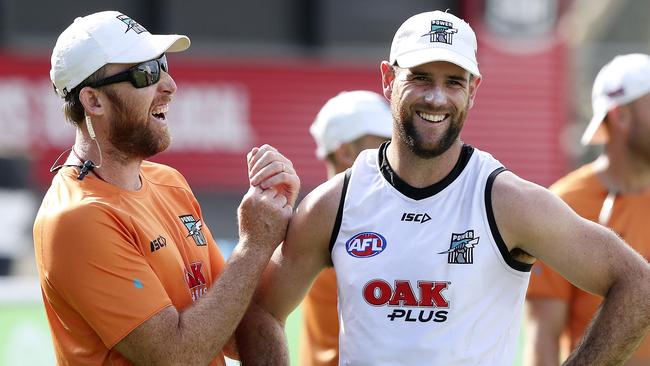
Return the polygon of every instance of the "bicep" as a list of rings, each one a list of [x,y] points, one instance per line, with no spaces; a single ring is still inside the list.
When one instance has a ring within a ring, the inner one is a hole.
[[[307,292],[318,273],[329,264],[330,260],[328,245],[338,206],[338,199],[336,182],[320,187],[305,198],[298,208],[290,223],[285,241],[276,250],[265,272],[256,301],[279,320],[284,321],[290,313],[301,301]]]
[[[496,180],[493,193],[495,200],[495,216],[498,224],[510,249],[518,248],[541,260],[575,285],[589,292],[603,296],[614,281],[624,275],[624,269],[636,261],[635,254],[627,245],[610,230],[580,217],[560,199],[549,191],[532,183],[523,180],[511,174],[502,174]]]
[[[525,332],[526,330],[525,360],[526,364],[538,366],[547,365],[558,365],[560,357],[560,339],[566,325],[568,313],[568,304],[562,300],[551,298],[535,298],[526,300],[526,307]]]
[[[120,353],[126,358],[136,365],[145,364],[155,364],[159,360],[168,360],[173,358],[169,342],[173,337],[174,331],[179,329],[174,325],[178,324],[179,315],[176,309],[172,306],[168,306],[157,313],[139,325],[115,345],[114,349]],[[154,352],[149,352],[153,350],[157,350]]]
[[[557,343],[567,323],[568,315],[568,304],[562,300],[551,298],[530,298],[526,300],[526,326],[527,332],[530,336],[531,341],[535,341],[540,342],[544,340]]]

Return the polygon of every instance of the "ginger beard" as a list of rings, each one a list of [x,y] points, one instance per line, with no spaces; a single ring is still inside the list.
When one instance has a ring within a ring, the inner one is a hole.
[[[436,142],[432,144],[427,142],[425,136],[418,132],[414,119],[415,114],[418,104],[415,104],[413,109],[401,104],[392,108],[393,117],[397,124],[397,131],[400,138],[409,150],[421,158],[428,159],[439,156],[448,150],[458,138],[466,119],[469,108],[469,102],[468,100],[463,109],[459,111],[453,104],[443,108],[438,107],[434,109],[428,107],[422,109],[430,111],[431,114],[442,113],[449,113],[449,119],[448,126]]]
[[[113,107],[113,116],[109,133],[109,141],[116,149],[130,158],[146,159],[167,149],[172,141],[167,126],[162,126],[152,125],[150,118],[149,109],[143,116],[135,102],[122,98],[113,90],[107,88],[105,92]]]

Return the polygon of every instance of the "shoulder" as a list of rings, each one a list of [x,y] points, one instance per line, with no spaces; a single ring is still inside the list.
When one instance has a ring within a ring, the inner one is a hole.
[[[300,203],[290,223],[285,246],[296,253],[301,253],[309,257],[318,257],[322,265],[328,265],[330,260],[329,251],[329,245],[337,219],[339,208],[342,204],[343,191],[345,182],[345,173],[340,173],[316,188],[305,197]]]
[[[553,195],[552,193],[543,187],[520,177],[510,171],[503,171],[495,177],[493,184],[492,195],[495,203],[506,204],[515,208],[526,205],[519,204],[525,202],[529,203],[533,201],[546,198]]]
[[[167,165],[156,163],[149,161],[142,161],[141,170],[143,177],[147,179],[152,183],[158,185],[169,186],[187,189],[189,189],[189,185],[183,175],[177,170]]]
[[[535,240],[540,236],[544,235],[544,231],[556,223],[560,223],[562,219],[571,216],[572,212],[565,203],[550,191],[539,185],[521,178],[508,170],[495,177],[491,195],[495,219],[506,244],[510,250]]]
[[[345,183],[345,172],[342,172],[317,187],[306,196],[301,202],[296,212],[296,215],[312,219],[315,218],[317,219],[326,218],[335,214],[338,209],[342,196]]]
[[[126,232],[130,224],[124,220],[122,213],[117,210],[110,204],[98,201],[86,200],[81,200],[62,207],[58,209],[50,209],[46,211],[40,210],[37,221],[46,240],[57,246],[72,246],[79,245],[90,238],[103,238],[111,232]]]
[[[52,208],[39,211],[34,227],[34,242],[39,251],[40,263],[47,276],[51,280],[70,277],[74,266],[76,271],[110,257],[109,253],[114,253],[117,243],[127,243],[131,237],[132,224],[129,219],[109,204],[95,201],[83,200],[65,206],[61,208]]]

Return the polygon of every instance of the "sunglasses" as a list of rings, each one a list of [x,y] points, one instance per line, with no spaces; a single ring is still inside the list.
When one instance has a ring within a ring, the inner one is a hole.
[[[143,62],[115,75],[105,78],[89,84],[87,85],[94,88],[106,85],[128,81],[136,88],[143,88],[155,84],[160,80],[161,70],[168,72],[168,64],[164,53],[160,58]]]

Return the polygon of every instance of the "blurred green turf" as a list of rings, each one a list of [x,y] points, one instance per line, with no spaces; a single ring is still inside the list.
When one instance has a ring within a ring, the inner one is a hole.
[[[286,326],[286,330],[289,346],[291,365],[298,365],[298,354],[300,331],[300,324],[302,315],[300,306],[295,311],[291,313],[287,320]]]
[[[13,366],[54,365],[55,361],[49,330],[42,304],[29,304],[27,305],[0,305],[0,366],[9,365]],[[298,366],[298,350],[300,331],[301,311],[299,306],[287,319],[286,330],[289,346],[291,365]],[[519,336],[520,345],[514,366],[521,366],[523,336]]]
[[[0,305],[0,365],[15,366],[50,365],[56,364],[53,347],[43,305],[36,303],[34,304],[6,305]]]

